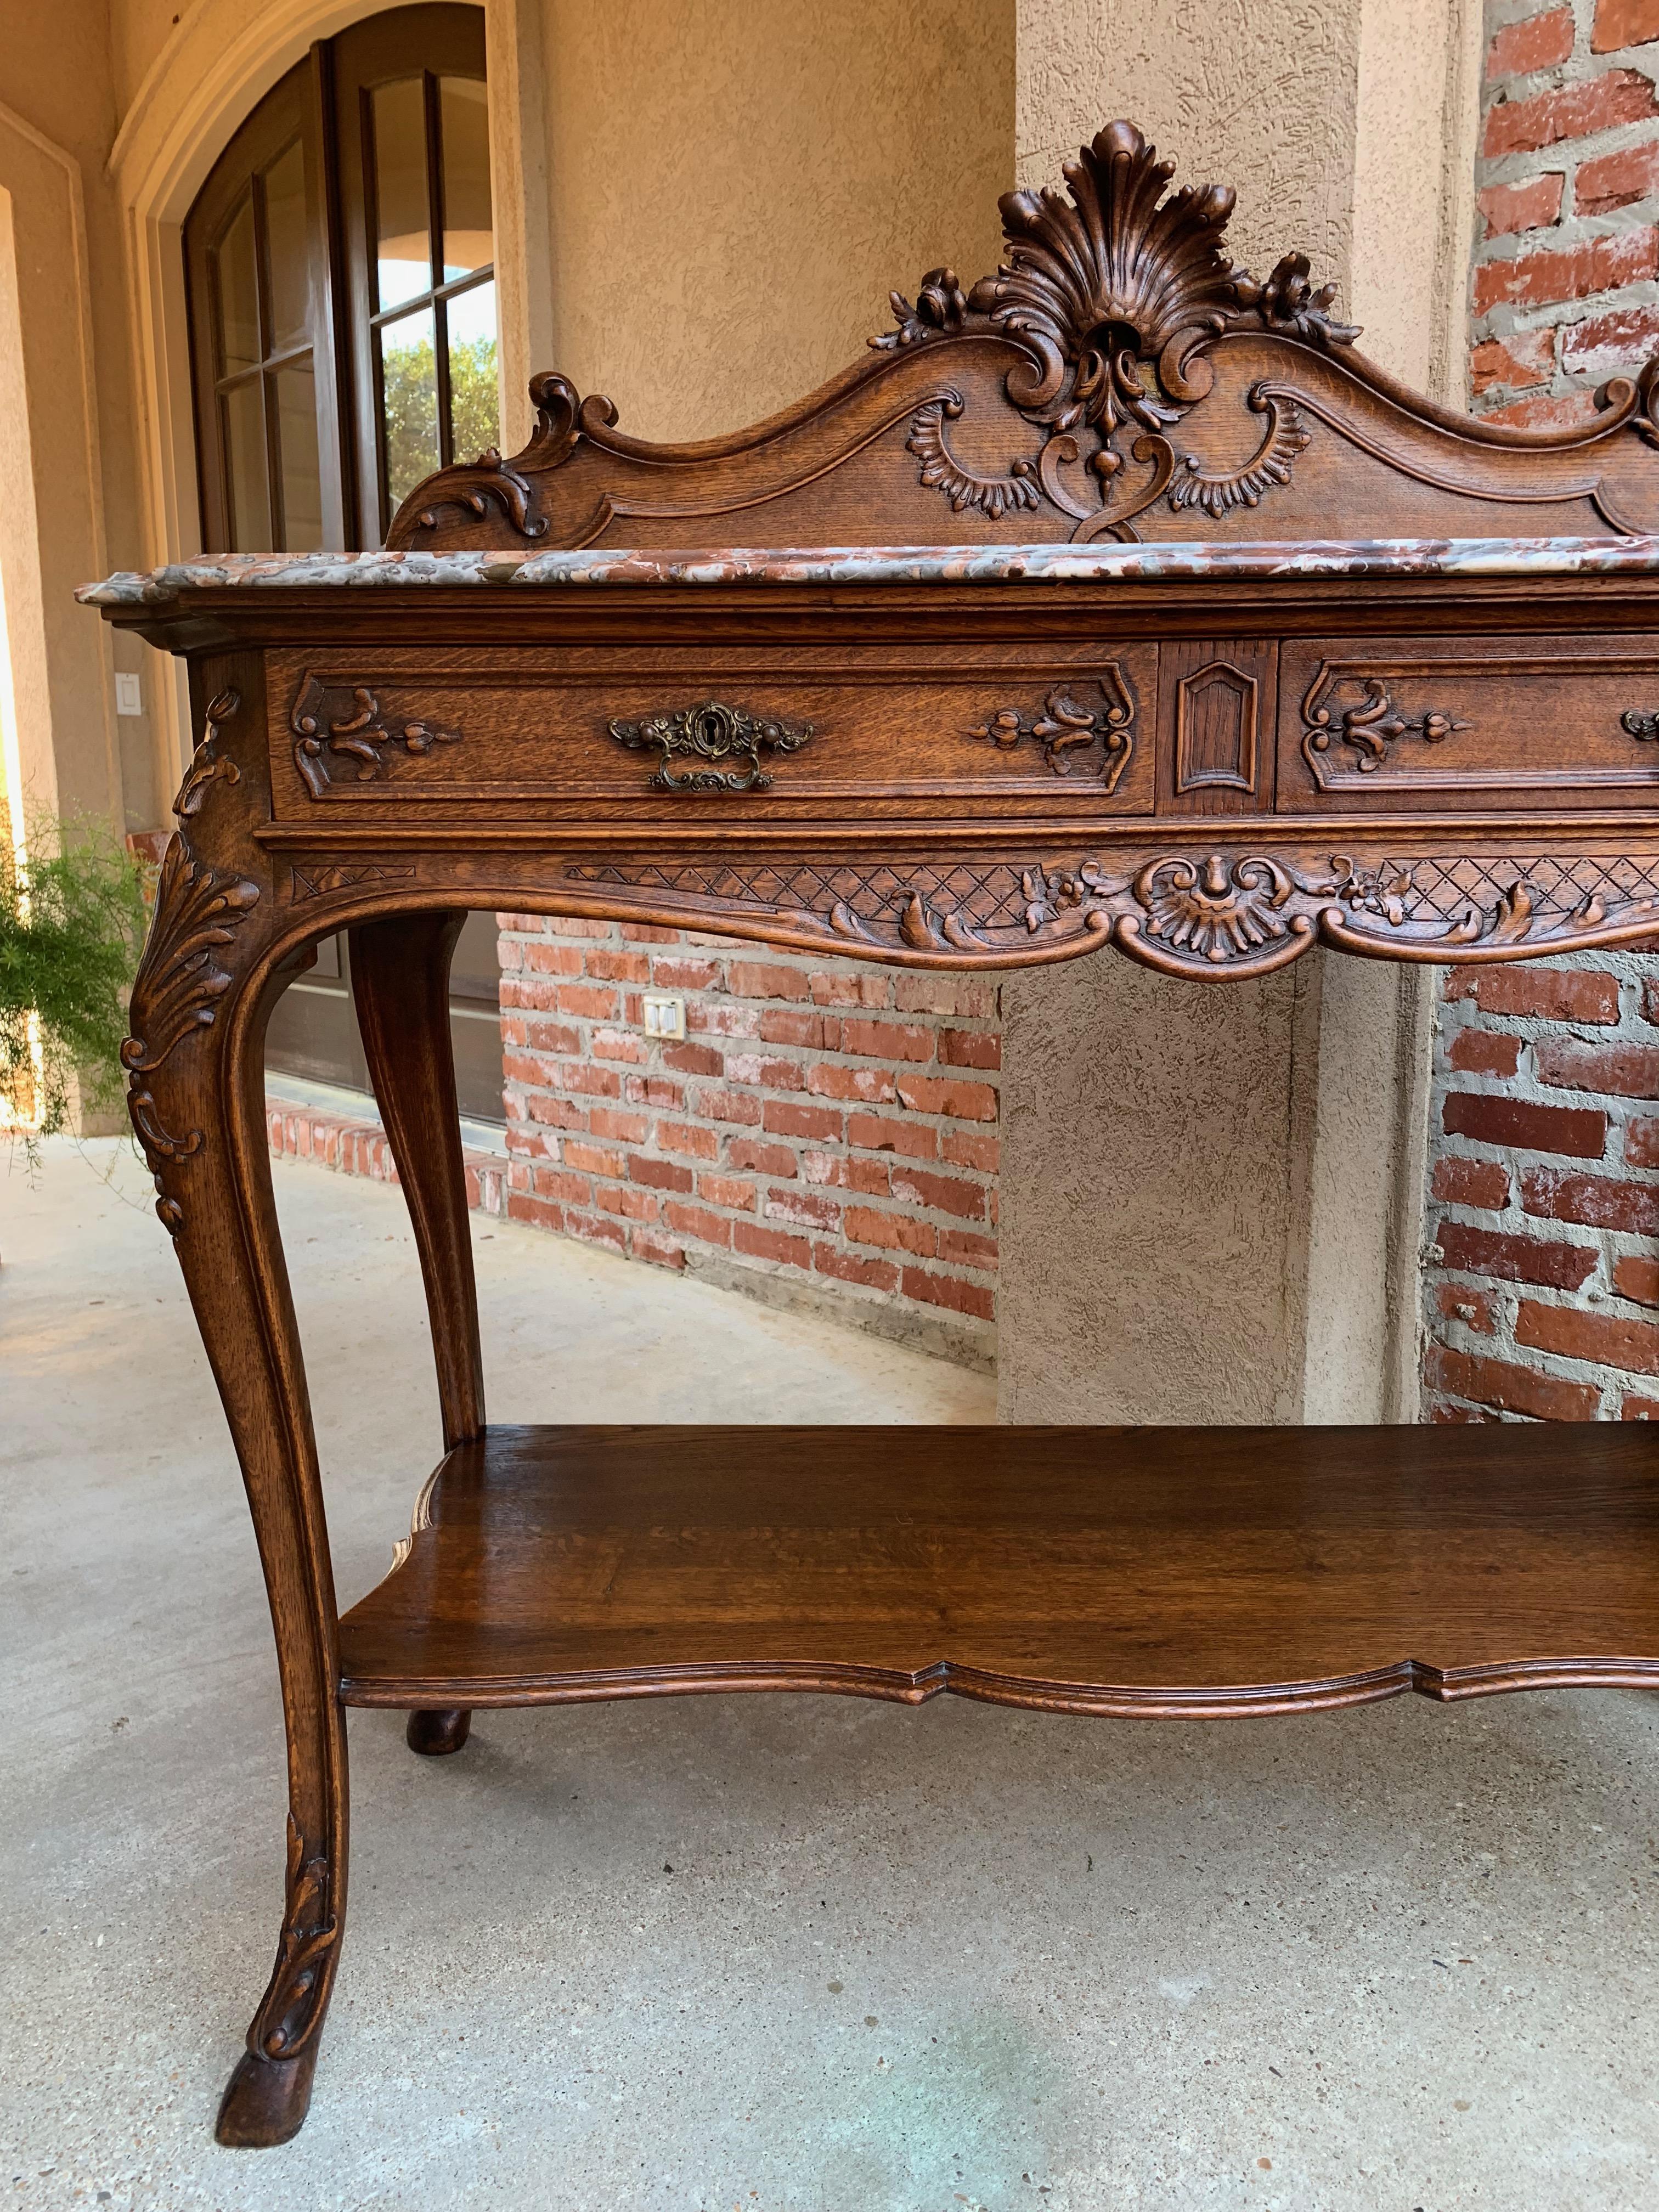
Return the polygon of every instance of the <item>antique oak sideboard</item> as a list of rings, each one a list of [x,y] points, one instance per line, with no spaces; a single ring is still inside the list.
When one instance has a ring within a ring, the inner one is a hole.
[[[1659,380],[1613,381],[1583,427],[1539,436],[1443,413],[1369,367],[1297,254],[1259,281],[1224,253],[1230,191],[1183,188],[1121,122],[1082,149],[1060,192],[1005,198],[1006,263],[965,294],[950,269],[931,270],[859,365],[756,430],[663,447],[621,434],[611,404],[538,377],[532,443],[433,477],[398,513],[386,553],[208,559],[89,587],[82,597],[188,663],[198,731],[131,1006],[131,1105],[235,1439],[270,1592],[289,1741],[288,1888],[276,1966],[219,2114],[222,2142],[276,2143],[302,2123],[344,1926],[347,1705],[407,1708],[416,1750],[458,1749],[472,1707],[720,1689],[812,1689],[920,1702],[942,1691],[1067,1712],[1217,1716],[1559,1684],[1659,1684],[1659,1467],[1642,1427],[984,1431],[685,1430],[488,1426],[447,1012],[447,962],[466,909],[618,916],[926,968],[994,970],[1108,949],[1195,981],[1257,976],[1321,945],[1368,957],[1466,964],[1637,941],[1659,924]],[[275,1216],[263,1109],[263,1033],[273,1000],[320,939],[345,928],[367,1060],[411,1213],[433,1324],[445,1449],[387,1579],[339,1616],[304,1373]]]

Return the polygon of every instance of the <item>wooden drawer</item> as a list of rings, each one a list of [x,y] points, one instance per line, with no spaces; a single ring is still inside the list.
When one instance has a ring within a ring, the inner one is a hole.
[[[975,814],[1151,814],[1153,806],[1158,647],[1115,642],[1087,647],[954,647],[919,673],[915,652],[901,647],[752,647],[706,653],[608,648],[272,653],[269,727],[277,817],[309,819],[320,806],[380,813],[507,803],[534,818],[595,811],[606,818],[808,817],[866,803],[889,814],[938,814],[940,800],[959,798]]]
[[[1522,802],[1528,788],[1551,788],[1591,804],[1646,807],[1659,803],[1659,645],[1546,635],[1500,641],[1468,638],[1430,641],[1375,638],[1286,641],[1281,651],[1277,811],[1489,809],[1508,793]]]

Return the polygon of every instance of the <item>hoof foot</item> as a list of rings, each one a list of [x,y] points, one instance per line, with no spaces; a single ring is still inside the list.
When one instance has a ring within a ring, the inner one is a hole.
[[[318,2045],[314,2039],[294,2058],[278,2063],[245,2051],[232,2075],[222,2102],[216,2129],[216,2139],[224,2148],[270,2148],[289,2141],[300,2131],[308,2112]]]
[[[459,1751],[468,1741],[471,1716],[468,1709],[414,1711],[409,1716],[405,1737],[410,1748],[421,1755],[431,1757],[447,1755]]]

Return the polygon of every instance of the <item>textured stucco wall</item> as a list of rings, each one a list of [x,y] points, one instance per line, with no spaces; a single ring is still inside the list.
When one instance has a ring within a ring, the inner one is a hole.
[[[1013,182],[1014,12],[1012,0],[844,0],[831,9],[798,0],[611,0],[607,8],[547,0],[544,44],[553,234],[553,295],[556,363],[584,389],[607,391],[634,434],[690,438],[733,429],[793,401],[850,361],[889,320],[888,289],[910,289],[928,265],[950,261],[968,281],[994,266],[1000,239],[995,201]]]
[[[1006,984],[1000,1385],[1006,1419],[1293,1421],[1414,1418],[1415,1285],[1426,1089],[1428,996],[1415,975],[1316,954],[1261,983],[1213,990],[1167,981],[1105,959],[1011,975]],[[1303,249],[1369,323],[1367,349],[1397,374],[1443,384],[1468,246],[1447,205],[1450,176],[1470,167],[1474,100],[1466,7],[1435,0],[1158,1],[1139,10],[1090,0],[1021,0],[1017,112],[1021,183],[1042,181],[1109,116],[1132,116],[1187,181],[1218,179],[1237,188],[1230,243],[1237,258],[1263,273],[1286,250]]]

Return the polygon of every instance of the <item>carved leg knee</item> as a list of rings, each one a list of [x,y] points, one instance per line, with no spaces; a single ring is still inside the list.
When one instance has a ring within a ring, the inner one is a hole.
[[[428,1757],[446,1755],[461,1750],[469,1738],[471,1716],[470,1710],[465,1709],[411,1711],[407,1723],[406,1739],[410,1750]]]

